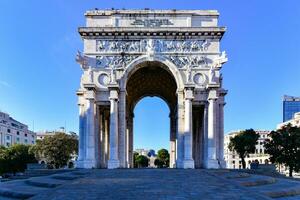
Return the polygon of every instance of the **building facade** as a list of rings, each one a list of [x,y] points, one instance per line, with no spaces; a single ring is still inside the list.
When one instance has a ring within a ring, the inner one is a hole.
[[[80,130],[79,153],[77,168],[126,168],[133,167],[133,126],[134,108],[138,101],[147,96],[158,96],[167,102],[170,112],[170,168],[220,168],[225,166],[223,151],[224,127],[224,119],[223,108],[225,104],[224,98],[227,92],[222,86],[222,76],[220,71],[227,58],[226,53],[220,51],[220,42],[226,29],[218,25],[219,12],[213,10],[144,10],[93,10],[85,12],[86,26],[78,28],[84,45],[83,55],[79,51],[76,59],[83,71],[80,87],[77,93],[78,97]]]
[[[260,164],[269,164],[269,155],[265,153],[264,142],[268,139],[269,139],[268,135],[271,131],[259,130],[255,130],[259,135],[258,143],[257,143],[255,152],[254,154],[250,154],[249,156],[245,158],[246,164],[246,168],[250,168],[250,164],[255,161],[257,160]],[[227,168],[232,169],[241,169],[242,167],[241,159],[237,153],[229,150],[228,146],[230,142],[230,138],[231,138],[237,135],[240,131],[233,131],[225,135],[224,142],[224,155],[226,163]]]
[[[2,112],[0,112],[0,146],[3,146],[8,147],[14,144],[26,144],[30,145],[31,144],[35,144],[36,139],[36,135],[37,134],[32,131],[28,130],[28,126],[16,120],[9,116],[9,114]]]
[[[285,95],[283,98],[283,122],[289,121],[290,120],[294,118],[295,113],[300,112],[300,97],[296,97],[290,96]]]
[[[277,129],[283,128],[282,127],[287,125],[290,124],[293,126],[300,127],[300,112],[298,112],[294,114],[293,118],[289,120],[284,122],[277,125]]]

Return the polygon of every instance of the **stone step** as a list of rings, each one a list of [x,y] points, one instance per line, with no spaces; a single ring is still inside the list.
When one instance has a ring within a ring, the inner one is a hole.
[[[247,177],[240,179],[236,179],[234,180],[240,184],[240,185],[248,187],[259,186],[263,185],[274,184],[276,182],[276,178],[265,176],[261,176],[258,175],[254,176]]]
[[[276,198],[276,200],[299,200],[300,199],[300,195],[296,195],[294,196],[290,196],[284,197]]]
[[[295,181],[288,179],[276,178],[276,182],[272,184],[266,185],[264,185],[254,186],[250,188],[255,191],[260,192],[265,195],[272,198],[287,197],[296,195],[300,195],[300,183],[299,181]]]
[[[56,183],[51,183],[42,181],[30,180],[26,180],[25,183],[32,186],[39,187],[50,188],[54,188],[61,185],[62,184]]]
[[[24,180],[18,180],[16,181],[12,181],[8,182],[0,183],[0,197],[12,198],[17,199],[26,199],[31,197],[35,195],[36,194],[46,191],[44,188],[40,188],[31,186],[26,184]]]
[[[224,177],[228,178],[226,179],[232,179],[243,178],[247,178],[251,177],[251,175],[247,173],[241,172],[240,173],[238,172],[234,173],[230,173]]]
[[[79,176],[67,175],[55,175],[50,177],[53,179],[62,180],[67,180],[65,181],[70,180],[74,180],[82,177],[83,176]]]

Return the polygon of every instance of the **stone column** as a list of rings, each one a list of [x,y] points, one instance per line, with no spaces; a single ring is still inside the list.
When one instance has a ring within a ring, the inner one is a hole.
[[[194,168],[194,161],[192,155],[193,138],[192,135],[192,101],[194,97],[193,96],[193,90],[190,88],[189,88],[185,90],[185,103],[184,108],[185,106],[184,125],[184,157],[183,168]]]
[[[129,119],[129,152],[130,156],[129,157],[130,163],[130,167],[133,168],[134,168],[134,164],[133,153],[134,149],[133,148],[133,138],[134,140],[133,136],[134,138],[133,131],[133,123],[134,115],[135,114],[131,113]]]
[[[175,121],[176,119],[173,112],[171,112],[169,118],[170,116],[170,168],[175,168],[176,166],[175,162],[176,158],[176,125]]]
[[[119,158],[120,166],[121,168],[125,168],[127,167],[126,160],[126,121],[126,117],[125,113],[126,109],[126,95],[125,91],[120,91],[119,98],[119,107],[118,111],[119,115],[119,121],[118,125],[119,131]]]
[[[100,159],[100,168],[105,168],[105,133],[104,126],[105,128],[104,123],[104,114],[103,109],[100,108],[99,115],[99,121],[100,125],[99,123],[100,129],[100,151],[99,155]]]
[[[108,164],[108,169],[112,169],[119,168],[120,166],[120,164],[118,156],[118,92],[116,89],[112,89],[110,92],[110,131],[109,146],[110,150]]]
[[[209,168],[207,167],[208,161],[208,105],[206,101],[204,105],[203,123],[204,134],[203,137],[203,167],[205,168]]]
[[[219,157],[218,157],[220,164],[222,168],[226,168],[226,163],[224,159],[224,108],[225,104],[224,100],[221,100],[219,106],[219,148]]]
[[[216,109],[217,103],[216,105],[217,95],[216,90],[210,90],[209,94],[208,103],[209,101],[208,114],[208,161],[207,168],[219,168],[219,165],[217,160],[216,149],[217,148],[216,143],[217,132],[216,127],[217,122],[216,121]]]
[[[79,142],[78,157],[76,167],[78,168],[82,168],[84,167],[82,162],[85,158],[85,115],[84,104],[80,103],[78,104],[79,106]]]
[[[177,102],[178,100],[177,109],[177,146],[176,151],[177,149],[176,156],[176,168],[183,168],[184,150],[184,102],[183,91],[177,91]]]
[[[89,90],[87,91],[86,102],[87,107],[86,124],[86,131],[87,129],[86,139],[87,143],[86,144],[86,158],[84,162],[84,168],[95,168],[96,166],[96,146],[95,127],[95,107],[94,96],[94,92],[93,90]]]
[[[104,119],[104,151],[105,157],[104,159],[105,163],[105,168],[109,167],[108,166],[109,152],[109,110],[105,110],[104,115],[105,116]]]

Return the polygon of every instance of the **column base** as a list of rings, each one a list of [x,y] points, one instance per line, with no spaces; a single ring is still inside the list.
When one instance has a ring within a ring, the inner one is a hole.
[[[183,168],[183,161],[179,160],[176,160],[176,168],[180,168],[178,169]]]
[[[120,164],[119,160],[108,160],[108,169],[113,169],[120,168]]]
[[[76,161],[76,168],[80,168],[89,169],[96,168],[97,166],[97,162],[94,160],[83,160],[81,161]]]
[[[192,159],[188,160],[184,160],[183,163],[183,168],[186,169],[194,169],[195,168],[194,164],[194,160]]]
[[[219,164],[218,160],[210,159],[207,161],[207,169],[219,169],[220,168],[220,164]]]

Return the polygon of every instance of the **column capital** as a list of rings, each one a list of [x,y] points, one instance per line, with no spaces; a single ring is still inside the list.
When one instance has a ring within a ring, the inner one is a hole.
[[[118,100],[119,97],[118,90],[110,90],[110,94],[109,99],[112,100]]]
[[[189,99],[190,100],[194,99],[194,94],[193,89],[195,88],[191,87],[187,87],[187,89],[186,87],[184,91],[185,97],[185,99]]]
[[[89,100],[94,100],[95,98],[95,91],[93,90],[87,90],[85,94],[85,98]]]
[[[216,90],[210,90],[208,96],[208,100],[217,100],[218,99],[218,95]]]

